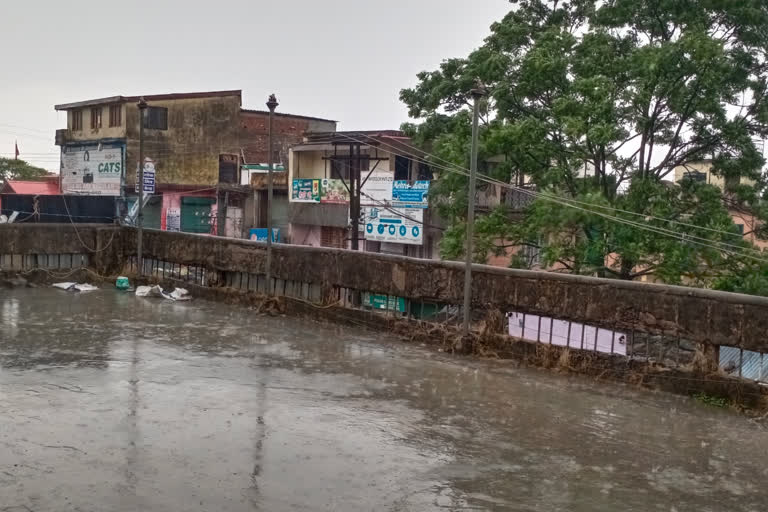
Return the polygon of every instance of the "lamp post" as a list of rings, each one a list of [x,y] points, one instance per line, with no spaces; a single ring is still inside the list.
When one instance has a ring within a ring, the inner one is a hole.
[[[484,96],[485,92],[480,86],[470,91],[474,101],[473,116],[472,141],[470,174],[468,192],[468,209],[467,220],[465,273],[464,294],[464,305],[463,334],[466,338],[470,333],[472,288],[471,290],[473,249],[475,196],[478,153],[479,109],[480,100]]]
[[[268,295],[272,295],[271,275],[273,232],[272,206],[273,196],[273,121],[275,109],[279,104],[275,95],[271,93],[266,104],[269,110],[268,145],[268,186],[267,209],[267,246],[266,269],[266,286]]]
[[[137,106],[139,110],[139,162],[138,189],[139,193],[138,202],[137,225],[138,229],[137,238],[137,254],[138,274],[142,277],[144,268],[143,263],[142,247],[143,235],[143,210],[144,188],[144,135],[145,113],[148,105],[142,96]]]

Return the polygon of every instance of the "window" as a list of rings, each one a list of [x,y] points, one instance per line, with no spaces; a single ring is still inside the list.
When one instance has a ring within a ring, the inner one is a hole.
[[[148,129],[163,130],[168,130],[168,109],[163,107],[148,107],[145,113],[144,127]]]
[[[340,228],[325,226],[321,226],[321,247],[338,248],[343,249],[347,248],[346,237],[346,231],[344,228]]]
[[[395,181],[406,181],[410,180],[410,161],[408,158],[401,156],[396,156],[395,161]]]
[[[706,182],[707,174],[699,171],[686,171],[684,177],[695,182],[699,182],[702,183]]]
[[[91,129],[94,130],[100,129],[102,125],[102,111],[101,107],[91,108]]]
[[[122,109],[121,105],[111,105],[109,108],[109,127],[117,127],[121,126],[122,122],[121,116],[122,114]]]
[[[72,131],[82,131],[82,110],[77,110],[72,112],[71,127]]]
[[[739,234],[740,234],[743,236],[745,231],[745,227],[744,224],[736,224]]]
[[[433,173],[431,167],[427,164],[423,162],[418,162],[418,173],[417,180],[422,181],[429,181],[433,179]]]

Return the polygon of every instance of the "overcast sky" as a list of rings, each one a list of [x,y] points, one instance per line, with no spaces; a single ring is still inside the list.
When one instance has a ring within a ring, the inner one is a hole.
[[[54,112],[54,104],[111,96],[233,89],[242,89],[245,108],[262,109],[269,93],[276,92],[281,103],[278,111],[340,120],[339,129],[393,129],[408,119],[406,111],[398,99],[399,89],[415,84],[417,71],[434,69],[444,58],[463,56],[481,44],[493,22],[501,19],[511,7],[507,0],[390,0],[381,3],[368,0],[215,0],[105,2],[101,0],[70,0],[66,2],[29,0],[3,3],[0,36],[0,61],[4,70],[0,84],[0,156],[12,156],[16,139],[23,159],[58,172],[58,149],[53,142],[55,129],[65,127],[65,114]]]

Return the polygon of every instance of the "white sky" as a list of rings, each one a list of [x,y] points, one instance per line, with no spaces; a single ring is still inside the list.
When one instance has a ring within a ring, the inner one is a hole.
[[[339,129],[395,129],[409,118],[398,98],[399,89],[415,85],[418,71],[435,69],[444,58],[465,56],[488,36],[490,24],[502,18],[512,8],[507,0],[391,0],[382,3],[369,0],[234,0],[202,1],[135,0],[131,2],[28,0],[2,3],[3,28],[0,32],[0,61],[4,70],[0,85],[0,156],[12,156],[16,139],[23,159],[58,172],[58,149],[53,142],[56,129],[65,127],[65,114],[54,112],[54,104],[111,96],[235,89],[242,89],[245,108],[262,109],[269,93],[277,93],[281,111],[340,120]]]

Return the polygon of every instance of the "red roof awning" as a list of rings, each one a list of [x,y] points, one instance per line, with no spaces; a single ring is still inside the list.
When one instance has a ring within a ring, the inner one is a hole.
[[[2,193],[8,194],[31,195],[60,195],[58,179],[54,180],[34,181],[7,180],[2,189]]]

